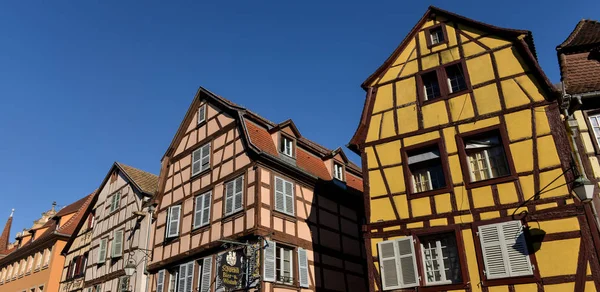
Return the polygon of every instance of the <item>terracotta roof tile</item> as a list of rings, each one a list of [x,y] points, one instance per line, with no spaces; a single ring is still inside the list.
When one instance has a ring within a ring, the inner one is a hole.
[[[556,48],[561,49],[570,48],[589,45],[600,44],[600,22],[592,20],[586,20],[584,19],[579,22],[566,40]]]
[[[248,133],[250,139],[252,143],[262,151],[274,156],[279,156],[270,134],[268,133],[266,129],[257,125],[252,122],[245,119],[245,123]]]
[[[363,192],[363,183],[362,179],[356,177],[351,175],[346,175],[346,182],[348,186],[360,191]]]
[[[11,214],[6,223],[2,233],[0,236],[0,254],[8,254],[7,250],[10,242],[10,232],[12,224],[13,218],[12,214]]]
[[[298,167],[322,179],[326,180],[330,180],[332,179],[331,175],[325,166],[324,162],[320,159],[300,148],[296,148],[296,163]]]
[[[565,55],[561,64],[561,71],[567,93],[572,94],[576,94],[595,91],[600,91],[600,53],[583,52],[574,54]]]
[[[157,192],[158,184],[158,176],[148,172],[117,162],[116,162],[126,173],[127,176],[140,188],[142,192],[152,195]]]

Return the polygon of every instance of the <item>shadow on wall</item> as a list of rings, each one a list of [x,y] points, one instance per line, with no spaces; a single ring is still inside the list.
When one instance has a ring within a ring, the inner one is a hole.
[[[312,249],[314,253],[314,263],[309,262],[309,266],[314,265],[314,277],[310,275],[310,281],[315,284],[315,291],[338,291],[359,292],[368,291],[368,282],[366,262],[366,253],[362,236],[362,226],[365,222],[363,193],[347,187],[345,183],[337,180],[329,181],[319,180],[316,185],[307,222],[309,226],[311,234]]]

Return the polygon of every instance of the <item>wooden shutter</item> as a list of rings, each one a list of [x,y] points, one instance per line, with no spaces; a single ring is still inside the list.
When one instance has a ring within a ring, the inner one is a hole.
[[[201,149],[203,148],[199,148],[192,152],[192,175],[195,175],[201,172]]]
[[[98,254],[98,262],[99,264],[103,263],[106,259],[106,245],[107,243],[106,239],[101,239],[100,242]]]
[[[269,282],[274,282],[276,279],[276,243],[273,241],[265,240],[266,247],[263,249],[264,253],[264,261],[263,280]]]
[[[481,226],[479,228],[479,234],[484,262],[486,279],[494,279],[529,275],[533,275],[533,268],[530,261],[523,230],[521,222],[517,220]]]
[[[226,182],[225,189],[225,214],[227,215],[232,213],[233,211],[233,205],[234,187],[234,183],[235,182],[231,181],[227,183]]]
[[[395,245],[397,244],[392,239],[387,241],[383,241],[378,243],[378,248],[379,264],[381,272],[381,277],[383,289],[387,290],[400,288],[400,278],[398,268],[397,258]]]
[[[483,225],[478,227],[479,234],[478,234],[480,241],[482,250],[482,254],[484,262],[485,274],[487,279],[493,279],[509,277],[508,264],[505,257],[503,249],[503,240],[500,229],[500,224],[491,224],[489,225]]]
[[[275,177],[275,199],[274,197],[275,203],[275,208],[276,210],[281,212],[285,212],[284,201],[284,180],[278,177]]]
[[[178,236],[179,232],[180,211],[181,207],[180,205],[174,205],[176,206],[171,206],[169,209],[169,220],[168,224],[167,237],[174,237]]]
[[[509,270],[511,277],[530,275],[534,274],[530,261],[524,232],[520,221],[516,220],[514,221],[510,221],[502,224],[502,230],[504,237],[505,244],[509,266]]]
[[[293,185],[292,183],[288,181],[284,181],[284,188],[285,208],[285,212],[291,215],[294,215],[294,194]]]
[[[201,279],[200,292],[210,292],[211,282],[212,261],[212,257],[207,257],[202,260],[202,270]]]
[[[164,282],[165,270],[163,269],[164,270],[160,270],[157,275],[157,279],[156,292],[163,292],[164,288]]]
[[[123,246],[123,230],[115,230],[114,235],[112,247],[112,257],[118,257],[122,256]]]
[[[307,254],[306,250],[302,248],[298,248],[298,259],[299,277],[299,281],[300,287],[308,288],[309,286],[309,278],[308,263]]]
[[[210,168],[210,142],[205,145],[201,147],[201,171],[203,171]]]
[[[400,277],[401,281],[400,283],[402,288],[414,287],[419,285],[416,259],[412,235],[407,237],[396,240],[398,261],[400,269]]]
[[[180,292],[186,292],[185,290],[185,286],[187,271],[187,264],[183,264],[179,266],[178,281],[178,287],[177,291]]]
[[[212,192],[208,192],[203,195],[203,207],[201,221],[201,225],[203,226],[209,224],[210,220],[210,211],[212,200],[211,201]]]
[[[205,195],[200,195],[195,198],[194,223],[193,224],[194,228],[196,228],[201,226],[202,221],[203,203],[204,203],[203,196]]]
[[[243,176],[239,177],[240,178],[235,179],[235,185],[234,204],[234,211],[240,210],[242,209],[243,197]]]
[[[192,262],[187,263],[187,275],[185,275],[185,292],[192,292],[193,283],[194,271],[194,266],[195,262],[194,261],[190,261]]]

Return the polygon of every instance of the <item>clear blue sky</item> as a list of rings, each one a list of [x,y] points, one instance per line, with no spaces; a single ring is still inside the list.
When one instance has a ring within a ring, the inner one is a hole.
[[[430,4],[494,25],[533,31],[536,47],[542,67],[553,82],[559,81],[555,48],[582,18],[599,18],[600,1],[510,1],[483,2],[481,1],[288,1],[160,1],[14,1],[0,3],[0,183],[0,226],[4,225],[11,208],[16,209],[12,235],[28,226],[55,201],[62,206],[77,200],[97,188],[115,160],[158,174],[160,161],[197,89],[201,85],[255,111],[276,122],[292,118],[304,136],[331,148],[346,145],[356,128],[365,96],[359,84],[382,63],[401,41]]]

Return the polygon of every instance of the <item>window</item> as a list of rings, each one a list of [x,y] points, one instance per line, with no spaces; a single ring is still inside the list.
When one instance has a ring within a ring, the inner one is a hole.
[[[120,204],[121,192],[119,191],[115,193],[111,198],[110,212],[112,212],[116,211],[119,207]]]
[[[180,265],[178,275],[179,275],[178,282],[178,288],[179,286],[178,292],[192,292],[193,288],[194,267],[194,263],[193,261],[185,264]]]
[[[445,68],[448,86],[448,93],[453,93],[462,91],[467,89],[467,87],[464,76],[463,71],[461,64],[455,64],[449,66]]]
[[[281,135],[281,140],[280,151],[284,154],[290,157],[293,157],[293,141],[291,138]]]
[[[521,221],[516,220],[506,222],[479,226],[477,235],[480,241],[485,271],[484,273],[487,279],[499,279],[503,278],[533,275],[533,267],[530,260],[523,228]]]
[[[27,273],[31,273],[33,266],[33,256],[29,256],[28,259],[27,269]]]
[[[88,221],[88,229],[92,229],[94,227],[95,219],[95,211],[93,211],[89,214]]]
[[[166,237],[169,238],[177,237],[179,234],[179,228],[180,216],[181,206],[179,205],[175,205],[170,207],[169,206],[167,218],[168,216],[166,231]]]
[[[428,236],[419,238],[421,252],[423,272],[426,285],[433,285],[459,283],[462,282],[460,264],[456,242],[454,234],[443,234],[445,235]]]
[[[441,43],[445,42],[444,34],[443,30],[441,26],[439,26],[429,30],[430,40],[432,45],[440,44]]]
[[[294,191],[292,182],[283,179],[279,177],[275,176],[275,210],[285,213],[289,215],[294,215],[294,206],[295,202],[294,197]]]
[[[208,143],[192,152],[192,176],[200,173],[210,168],[210,143]]]
[[[294,249],[289,247],[279,245],[273,241],[265,240],[264,256],[263,260],[264,264],[263,269],[263,281],[282,283],[285,284],[294,284],[293,274],[294,276]],[[307,251],[301,248],[297,248],[297,262],[299,281],[298,280],[300,287],[308,288],[309,286]]]
[[[212,281],[211,273],[212,271],[212,257],[207,257],[201,260],[201,273],[199,276],[199,287],[198,291],[201,292],[210,292],[210,289]]]
[[[0,283],[3,283],[6,275],[6,268],[3,268],[1,273],[0,276]]]
[[[9,266],[8,269],[6,280],[7,281],[9,281],[12,275],[13,267],[14,266]]]
[[[163,269],[158,272],[156,280],[156,292],[164,292],[164,284],[165,270]]]
[[[600,115],[592,115],[594,116],[589,116],[589,118],[592,130],[598,146],[599,144],[600,146]]]
[[[225,215],[229,215],[241,210],[242,210],[243,206],[242,207],[243,199],[243,193],[244,177],[240,176],[232,181],[227,182],[225,186]]]
[[[198,110],[197,124],[200,124],[206,121],[206,104],[204,104],[200,106]]]
[[[468,162],[468,168],[471,182],[473,182],[505,176],[510,174],[509,168],[506,155],[504,149],[500,136],[495,134],[491,135],[488,135],[465,139],[464,143]]]
[[[341,164],[335,163],[334,164],[334,178],[339,179],[337,180],[343,181],[343,166]]]
[[[378,243],[378,251],[383,289],[385,290],[403,288],[414,287],[419,286],[419,284],[416,259],[412,235],[395,240],[382,241]]]
[[[21,260],[21,269],[19,275],[19,276],[23,276],[26,270],[27,265],[27,261],[28,260],[25,259]]]
[[[124,232],[121,228],[121,230],[115,230],[114,232],[112,246],[111,253],[111,257],[114,258],[121,257],[123,253],[123,242]]]
[[[88,259],[88,254],[87,252],[81,257],[80,258],[80,262],[79,267],[75,272],[75,276],[83,276],[85,273],[86,268]]]
[[[174,292],[178,291],[177,289],[178,277],[178,273],[177,269],[170,271],[169,285],[169,289],[168,292]]]
[[[31,241],[33,242],[35,239],[35,234],[36,234],[35,230],[32,230],[31,233]]]
[[[118,287],[118,292],[123,292],[130,291],[129,288],[129,281],[130,277],[128,276],[122,276],[119,278]]]
[[[39,253],[36,253],[37,258],[36,265],[36,270],[40,269],[42,262],[43,254],[41,252],[37,252]]]
[[[421,76],[423,84],[424,96],[424,100],[432,100],[438,98],[442,96],[438,80],[437,73],[436,71],[432,71]]]
[[[14,265],[13,272],[13,276],[12,274],[13,279],[17,279],[16,278],[18,274],[19,268],[19,262],[16,262]]]
[[[100,284],[97,285],[93,288],[95,288],[94,292],[101,292],[102,291],[101,286]]]
[[[39,286],[38,289],[39,292],[43,292],[44,290],[44,286]]]
[[[210,216],[211,198],[212,192],[208,192],[203,194],[196,196],[195,200],[194,223],[194,229],[202,226],[208,225],[210,221]]]
[[[102,238],[100,241],[98,251],[98,264],[102,264],[106,261],[107,245],[107,238]]]
[[[446,183],[438,145],[437,145],[419,149],[407,151],[407,157],[408,169],[412,186],[412,193],[418,193],[444,188],[446,187]]]

